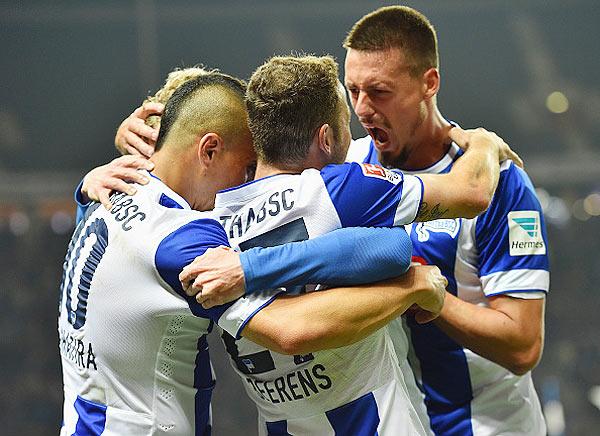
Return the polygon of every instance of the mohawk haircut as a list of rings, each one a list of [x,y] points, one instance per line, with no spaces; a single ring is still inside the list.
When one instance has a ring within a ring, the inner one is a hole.
[[[161,124],[155,150],[158,151],[164,144],[169,134],[177,123],[191,131],[198,130],[200,125],[204,124],[212,127],[216,125],[223,126],[227,129],[236,131],[241,130],[235,126],[241,125],[241,121],[231,116],[236,112],[228,100],[237,99],[243,109],[246,86],[245,82],[237,78],[218,72],[210,72],[187,81],[177,88],[166,103],[161,119]],[[195,98],[199,93],[206,91],[206,95],[202,94],[202,99]],[[245,117],[242,121],[246,123]]]

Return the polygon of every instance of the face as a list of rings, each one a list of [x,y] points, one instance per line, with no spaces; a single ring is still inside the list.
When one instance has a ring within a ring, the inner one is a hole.
[[[236,142],[228,144],[219,164],[218,176],[216,176],[217,190],[225,189],[240,185],[248,181],[253,180],[256,166],[256,154],[253,146],[251,134],[248,130],[245,134],[240,136]]]
[[[390,167],[401,168],[415,151],[419,127],[423,124],[427,111],[424,98],[423,80],[409,75],[410,65],[400,49],[393,48],[379,51],[360,51],[348,48],[345,64],[345,83],[354,110],[361,123],[373,139],[381,164]]]

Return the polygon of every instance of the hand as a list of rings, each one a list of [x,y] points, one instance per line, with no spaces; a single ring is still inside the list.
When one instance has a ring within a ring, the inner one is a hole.
[[[220,246],[216,248],[209,248],[203,255],[198,257],[190,264],[185,267],[179,276],[180,281],[185,292],[190,296],[196,295],[196,300],[206,309],[233,301],[245,294],[245,278],[238,253],[229,247]]]
[[[109,198],[112,191],[117,191],[132,195],[136,192],[136,188],[128,183],[138,183],[144,185],[148,183],[149,179],[137,169],[153,170],[154,166],[152,162],[141,156],[128,155],[117,158],[105,165],[96,168],[92,170],[84,177],[81,192],[87,199],[101,202],[109,210],[112,206]]]
[[[483,146],[493,146],[498,148],[498,153],[499,163],[509,158],[518,166],[522,168],[524,165],[522,160],[517,153],[515,153],[505,141],[496,134],[481,128],[470,130],[464,130],[458,127],[454,127],[450,129],[448,134],[450,139],[456,143],[459,147],[465,150],[471,145],[476,144]]]
[[[433,265],[413,265],[406,274],[412,274],[413,276],[415,287],[420,290],[418,299],[416,302],[417,309],[413,311],[416,320],[420,325],[431,321],[438,317],[443,307],[446,292],[447,280],[441,273],[438,267]]]
[[[143,105],[134,110],[134,112],[122,122],[117,131],[115,137],[115,145],[118,151],[122,154],[140,155],[149,157],[153,154],[158,134],[158,130],[146,125],[145,120],[151,115],[162,115],[164,108],[163,104],[151,102]]]

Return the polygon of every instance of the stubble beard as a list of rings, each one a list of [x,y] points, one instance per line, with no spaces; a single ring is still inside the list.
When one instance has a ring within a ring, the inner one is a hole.
[[[415,145],[412,141],[408,141],[399,147],[401,150],[397,156],[392,156],[384,154],[378,152],[378,159],[383,166],[389,169],[406,169],[406,163],[411,156]],[[419,116],[412,126],[410,132],[409,138],[413,139],[415,136],[418,129],[423,125],[426,115],[423,111],[420,111]]]

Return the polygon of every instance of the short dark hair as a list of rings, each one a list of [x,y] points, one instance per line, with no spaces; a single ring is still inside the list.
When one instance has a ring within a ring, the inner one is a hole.
[[[246,83],[242,80],[229,75],[218,72],[210,72],[206,74],[199,76],[184,83],[175,91],[166,103],[161,119],[161,123],[155,149],[157,151],[162,147],[169,133],[183,110],[197,92],[213,88],[229,91],[242,102],[244,101],[246,88]]]
[[[434,27],[424,15],[414,9],[404,6],[386,6],[378,9],[366,15],[354,24],[344,41],[343,46],[348,49],[368,51],[386,50],[392,48],[398,48],[402,50],[411,64],[410,71],[413,76],[423,74],[427,69],[439,67],[439,59],[436,33]]]
[[[340,100],[337,62],[330,56],[320,57],[304,55],[272,57],[255,71],[249,81],[246,100],[250,128],[258,157],[267,163],[294,167],[306,159],[314,134],[320,126],[326,123],[331,124],[335,132],[340,132],[339,120]]]

